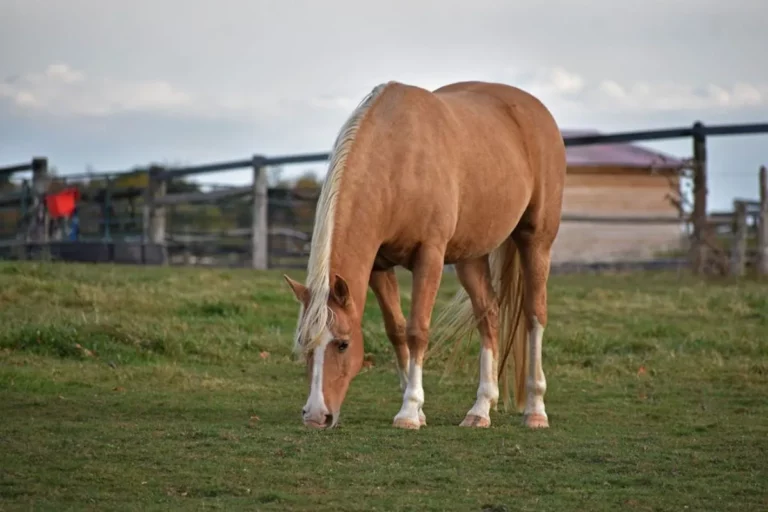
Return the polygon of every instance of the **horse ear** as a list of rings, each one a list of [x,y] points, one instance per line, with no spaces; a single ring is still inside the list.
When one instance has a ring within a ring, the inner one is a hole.
[[[292,279],[288,276],[284,274],[283,276],[286,281],[292,290],[297,300],[305,304],[308,300],[308,290],[305,286],[298,282]]]
[[[349,302],[349,290],[348,286],[346,282],[340,275],[336,275],[335,277],[333,289],[333,297],[336,302],[342,307],[346,307]]]

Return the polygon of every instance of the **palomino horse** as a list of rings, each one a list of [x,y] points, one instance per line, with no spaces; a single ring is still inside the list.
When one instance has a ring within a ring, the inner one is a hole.
[[[300,303],[294,348],[306,358],[310,393],[302,412],[305,425],[320,428],[336,426],[347,388],[362,367],[364,352],[361,322],[368,286],[372,288],[383,314],[387,335],[395,350],[403,395],[402,407],[393,420],[396,427],[417,429],[425,424],[422,368],[430,334],[431,315],[445,264],[454,264],[462,289],[443,316],[453,336],[463,336],[477,327],[481,336],[479,383],[475,402],[460,425],[486,428],[490,423],[489,410],[498,403],[500,377],[505,375],[505,360],[511,351],[514,359],[516,408],[524,411],[524,424],[532,428],[549,426],[543,398],[547,385],[541,362],[542,337],[547,321],[547,284],[550,268],[550,251],[559,228],[566,163],[564,142],[555,121],[544,105],[529,93],[507,85],[478,82],[453,83],[433,91],[390,81],[373,89],[344,124],[334,145],[327,176],[317,206],[306,285],[284,276]],[[400,265],[412,271],[412,305],[408,322],[402,313],[394,267]]]

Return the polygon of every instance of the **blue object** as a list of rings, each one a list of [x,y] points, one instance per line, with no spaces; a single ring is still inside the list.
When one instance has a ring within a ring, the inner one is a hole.
[[[71,217],[70,223],[70,227],[69,240],[74,241],[79,240],[79,218],[76,210],[74,211]]]

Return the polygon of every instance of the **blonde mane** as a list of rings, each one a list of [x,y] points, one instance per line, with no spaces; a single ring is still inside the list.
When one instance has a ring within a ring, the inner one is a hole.
[[[320,193],[316,210],[308,264],[306,285],[311,294],[306,309],[302,306],[299,315],[299,319],[294,340],[294,351],[306,354],[322,342],[324,331],[332,320],[332,312],[327,304],[330,294],[330,273],[331,245],[336,205],[347,158],[364,117],[375,101],[391,81],[377,86],[363,99],[343,125],[336,139],[331,153],[328,172]]]

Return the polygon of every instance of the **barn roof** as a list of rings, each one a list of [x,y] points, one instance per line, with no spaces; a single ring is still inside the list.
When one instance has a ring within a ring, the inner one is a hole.
[[[678,168],[686,164],[683,160],[665,153],[648,149],[631,143],[611,143],[609,144],[597,144],[567,147],[567,162],[569,166],[588,166],[592,167],[609,166],[643,168]],[[564,130],[560,130],[564,137],[575,136],[600,135],[600,131],[592,130]]]

